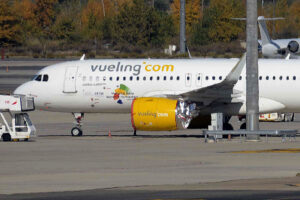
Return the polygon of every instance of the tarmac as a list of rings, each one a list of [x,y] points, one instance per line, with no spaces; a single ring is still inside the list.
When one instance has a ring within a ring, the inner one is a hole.
[[[37,129],[37,137],[32,138],[27,142],[0,142],[0,199],[146,199],[300,199],[300,161],[299,157],[300,145],[300,139],[283,142],[280,137],[271,137],[267,142],[263,136],[259,142],[251,142],[243,141],[238,137],[231,140],[223,139],[216,143],[204,143],[202,131],[197,129],[166,132],[137,132],[138,136],[133,136],[129,114],[85,114],[83,127],[84,137],[70,137],[70,131],[73,126],[73,119],[70,113],[56,113],[41,111],[34,111],[29,114]],[[260,122],[261,129],[295,129],[300,130],[300,115],[297,114],[294,122]],[[31,74],[35,71],[21,69],[16,75]],[[8,83],[0,78],[0,90],[5,88]],[[234,117],[231,122],[236,129],[241,125]],[[10,84],[18,84],[10,77]],[[5,70],[0,70],[0,74],[7,75]],[[21,82],[27,80],[23,79],[15,79]],[[110,129],[112,137],[107,136]]]
[[[299,191],[300,178],[295,178],[300,171],[299,152],[295,152],[290,148],[299,149],[300,140],[282,142],[281,138],[270,138],[266,142],[262,136],[261,142],[248,142],[242,141],[238,138],[230,141],[226,139],[221,140],[217,143],[204,143],[204,139],[201,135],[201,130],[189,130],[169,132],[138,132],[138,136],[132,136],[132,130],[130,126],[130,118],[128,114],[86,114],[83,137],[71,137],[69,132],[73,125],[71,114],[44,112],[46,111],[34,111],[30,116],[38,131],[38,136],[27,142],[0,142],[1,159],[0,164],[0,194],[6,198],[5,194],[18,194],[18,193],[35,195],[41,193],[108,189],[117,188],[122,190],[126,189],[135,191],[143,185],[143,191],[159,189],[159,191],[182,190],[249,190],[251,185],[252,190],[275,190]],[[291,127],[300,126],[299,115],[298,114],[295,122],[260,123],[264,126],[271,128],[275,125],[283,127],[290,123]],[[283,153],[274,151],[251,153],[245,153],[239,151],[272,150],[276,149],[291,149]],[[226,184],[233,180],[241,180],[244,184]],[[277,182],[285,177],[292,177],[284,183]],[[110,128],[112,137],[107,136]],[[266,180],[269,184],[263,184]],[[233,123],[236,127],[238,122]]]

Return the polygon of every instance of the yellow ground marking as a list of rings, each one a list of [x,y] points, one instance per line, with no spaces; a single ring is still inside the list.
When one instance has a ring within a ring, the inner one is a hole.
[[[251,150],[239,151],[229,152],[232,153],[300,153],[300,148],[290,148],[288,149],[274,149],[258,150]]]

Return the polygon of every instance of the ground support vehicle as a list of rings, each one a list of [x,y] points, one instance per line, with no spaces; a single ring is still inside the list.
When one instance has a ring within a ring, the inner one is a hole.
[[[16,141],[22,139],[26,141],[32,136],[35,136],[36,132],[36,128],[32,123],[27,112],[32,111],[35,109],[34,103],[34,99],[30,97],[27,97],[23,95],[0,95],[0,116],[1,120],[0,125],[0,136],[3,141]]]

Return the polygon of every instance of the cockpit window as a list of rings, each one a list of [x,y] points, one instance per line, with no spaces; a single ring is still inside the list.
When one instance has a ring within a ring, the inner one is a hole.
[[[46,82],[48,81],[49,77],[46,73],[43,77],[43,81]]]
[[[41,81],[42,77],[42,75],[36,75],[33,80],[37,81]]]

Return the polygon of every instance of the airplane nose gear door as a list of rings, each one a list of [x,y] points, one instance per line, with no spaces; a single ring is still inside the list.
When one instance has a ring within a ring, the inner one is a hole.
[[[67,68],[66,68],[64,84],[63,92],[66,93],[75,93],[77,92],[76,87],[76,77],[78,69],[78,67],[69,67]]]

